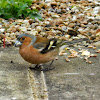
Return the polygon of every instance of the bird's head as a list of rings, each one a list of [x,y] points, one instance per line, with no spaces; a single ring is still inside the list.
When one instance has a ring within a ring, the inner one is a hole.
[[[36,37],[33,35],[25,33],[22,34],[18,36],[16,41],[14,45],[16,46],[14,47],[18,47],[22,45],[23,43],[28,44],[32,44],[36,41]]]

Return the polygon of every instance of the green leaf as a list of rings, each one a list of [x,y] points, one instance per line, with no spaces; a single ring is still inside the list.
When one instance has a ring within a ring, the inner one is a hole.
[[[36,9],[32,9],[32,11],[36,12],[40,12]]]
[[[40,19],[41,20],[42,19],[41,15],[40,15],[38,10],[36,9],[31,10],[31,8],[30,7],[33,1],[34,0],[0,0],[0,17],[7,19],[12,18],[25,18],[29,16],[29,17],[33,19],[36,18]]]

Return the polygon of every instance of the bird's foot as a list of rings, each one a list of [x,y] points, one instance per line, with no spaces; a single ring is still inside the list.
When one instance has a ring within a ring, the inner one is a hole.
[[[32,70],[43,71],[47,71],[52,70],[56,67],[52,67],[49,65],[50,66],[46,66],[48,65],[44,66],[41,64],[38,65],[38,63],[34,68],[32,67],[28,67]]]
[[[41,64],[37,64],[34,68],[32,67],[28,67],[32,70],[41,70],[41,66],[43,66]]]

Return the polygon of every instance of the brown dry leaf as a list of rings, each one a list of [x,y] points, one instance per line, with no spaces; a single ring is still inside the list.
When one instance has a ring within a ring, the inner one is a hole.
[[[97,57],[97,55],[95,54],[91,54],[90,57]]]
[[[61,56],[66,55],[68,54],[64,51],[66,50],[61,50],[59,54]]]
[[[65,59],[66,62],[70,62],[70,59],[68,58]]]
[[[89,64],[92,64],[92,61],[88,61]]]
[[[69,57],[74,58],[72,57],[77,57],[78,56],[78,52],[72,49],[69,50],[71,54]]]
[[[89,45],[88,48],[94,48],[94,46],[93,45]]]
[[[100,53],[100,49],[99,48],[96,52],[95,50],[96,53]]]

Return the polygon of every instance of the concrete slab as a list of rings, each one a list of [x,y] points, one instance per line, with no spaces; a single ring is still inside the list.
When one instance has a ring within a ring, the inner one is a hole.
[[[46,72],[45,73],[46,80],[49,94],[49,100],[100,100],[100,54],[97,55],[99,56],[95,58],[91,58],[92,64],[90,64],[86,63],[84,59],[78,58],[74,58],[69,62],[65,62],[64,57],[59,56],[59,60],[54,63],[55,69],[50,71]]]
[[[29,79],[28,73],[26,72],[28,72],[27,69],[28,69],[25,64],[24,62],[23,64],[23,58],[22,60],[18,53],[18,50],[14,48],[4,48],[6,49],[0,48],[0,100],[33,100],[33,97],[31,87],[28,79]]]

